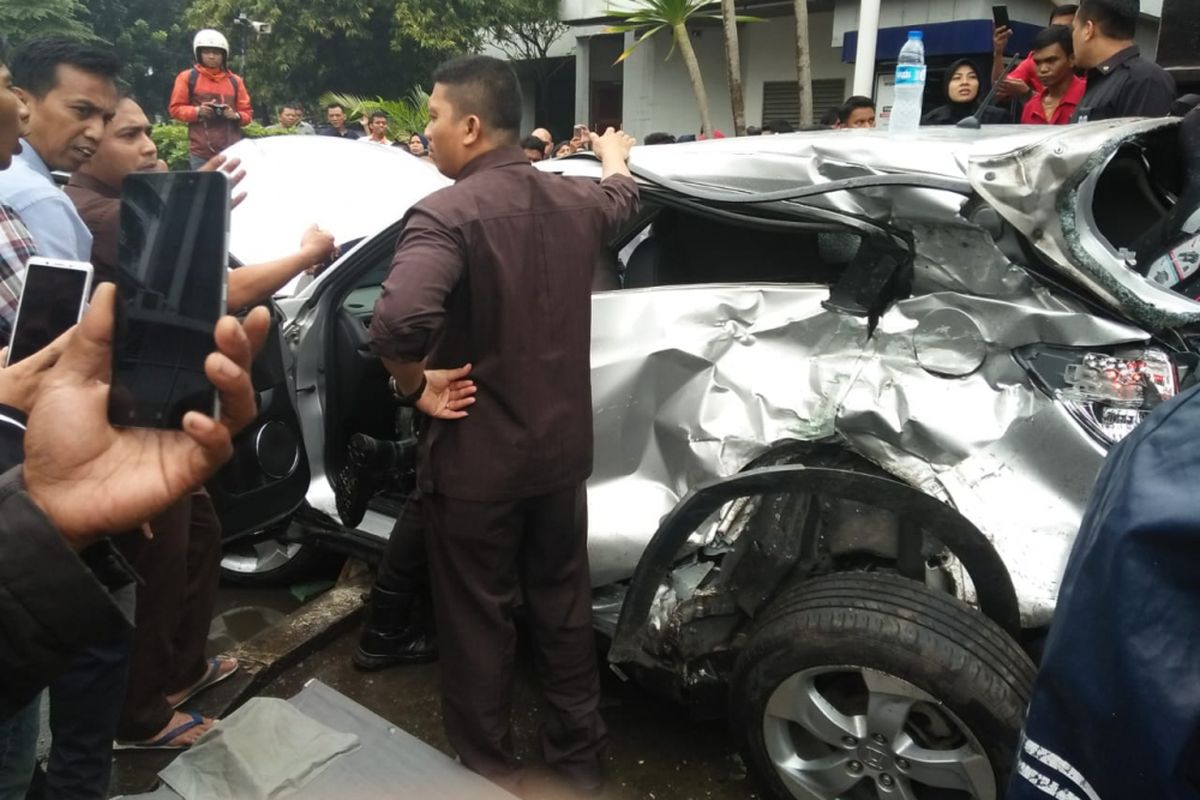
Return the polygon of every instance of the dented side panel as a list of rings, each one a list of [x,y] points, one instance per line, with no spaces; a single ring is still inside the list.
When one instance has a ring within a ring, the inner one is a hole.
[[[1035,284],[1025,271],[1007,261],[983,230],[964,224],[915,226],[915,295],[891,306],[869,338],[866,320],[825,310],[820,303],[830,294],[826,287],[767,285],[673,287],[599,294],[593,304],[593,391],[596,443],[595,470],[589,486],[590,550],[595,585],[628,578],[660,521],[694,485],[735,474],[774,442],[836,437],[901,480],[953,505],[988,536],[1010,570],[1024,626],[1044,625],[1050,618],[1066,558],[1104,452],[1049,398],[1038,390],[1012,355],[1012,349],[1034,343],[1101,346],[1149,339],[1143,330],[1095,316]]]

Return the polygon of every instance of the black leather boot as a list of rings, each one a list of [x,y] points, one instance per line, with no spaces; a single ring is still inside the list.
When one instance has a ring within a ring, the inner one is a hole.
[[[355,528],[362,521],[372,496],[390,482],[396,461],[397,444],[391,442],[379,440],[357,432],[350,439],[344,464],[330,478],[334,487],[338,511],[344,525]]]
[[[424,604],[419,597],[409,593],[398,593],[385,590],[374,585],[367,611],[367,622],[352,661],[359,669],[374,670],[395,665],[429,662],[437,658],[436,637],[426,619]]]

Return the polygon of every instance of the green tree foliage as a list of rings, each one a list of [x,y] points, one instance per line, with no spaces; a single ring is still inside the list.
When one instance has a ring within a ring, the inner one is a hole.
[[[481,0],[327,0],[317,4],[308,0],[192,0],[186,18],[193,26],[210,25],[226,32],[235,51],[234,70],[243,71],[241,55],[245,47],[244,76],[260,118],[272,118],[278,103],[294,98],[310,104],[327,91],[348,92],[363,96],[396,97],[415,84],[427,84],[432,69],[446,56],[471,49],[479,44],[477,20],[483,19],[487,4]],[[233,22],[239,14],[271,25],[271,33],[263,36]]]
[[[87,8],[78,0],[0,0],[0,30],[16,45],[35,36],[54,34],[83,38],[93,38],[93,33],[88,21]]]
[[[113,45],[125,63],[122,78],[152,120],[156,115],[166,118],[168,102],[175,75],[192,64],[191,41],[194,31],[181,20],[189,0],[87,0],[91,24],[97,36]]]
[[[547,96],[551,73],[559,67],[548,58],[550,47],[567,32],[567,26],[559,19],[558,0],[495,0],[489,8],[492,15],[484,32],[486,41],[504,54],[511,61],[521,63],[523,68],[533,79],[535,93],[534,102],[535,124],[539,126],[548,125],[552,114]]]

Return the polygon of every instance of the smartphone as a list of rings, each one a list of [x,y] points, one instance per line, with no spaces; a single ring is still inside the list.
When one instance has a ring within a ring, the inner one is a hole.
[[[993,5],[992,10],[995,29],[1004,28],[1011,28],[1007,5]]]
[[[52,259],[34,256],[29,259],[16,315],[9,343],[5,366],[19,361],[43,349],[78,322],[89,298],[94,269],[90,263]]]
[[[122,183],[116,307],[109,414],[112,425],[153,428],[180,428],[185,413],[195,410],[215,417],[219,412],[217,392],[204,373],[204,361],[214,349],[214,329],[226,306],[230,191],[227,176],[220,172],[175,172],[167,173],[132,173]]]
[[[591,140],[589,136],[590,130],[588,126],[583,124],[577,124],[574,129],[574,137],[582,139],[585,143]]]

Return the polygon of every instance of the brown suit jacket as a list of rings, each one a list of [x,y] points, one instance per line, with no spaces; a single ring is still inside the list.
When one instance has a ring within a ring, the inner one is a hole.
[[[429,357],[429,368],[453,368],[471,362],[478,393],[466,419],[432,422],[423,439],[419,480],[423,491],[474,501],[502,501],[537,496],[585,481],[592,469],[592,420],[590,374],[590,297],[593,268],[602,249],[637,212],[638,192],[634,180],[617,175],[600,183],[546,173],[533,168],[518,147],[490,151],[469,163],[454,185],[430,195],[409,211],[389,275],[376,306],[370,333],[373,350],[384,357],[410,362]]]

